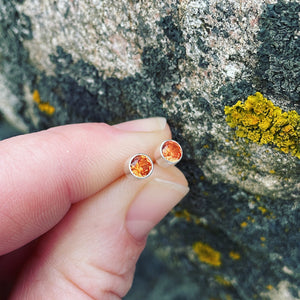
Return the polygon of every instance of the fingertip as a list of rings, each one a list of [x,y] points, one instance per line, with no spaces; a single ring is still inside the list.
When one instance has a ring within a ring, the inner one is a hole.
[[[155,177],[166,180],[171,181],[183,186],[188,187],[189,184],[185,176],[181,170],[177,167],[175,166],[171,166],[167,168],[162,167],[156,164],[155,163],[154,176],[152,177]]]
[[[151,117],[153,118],[139,119],[125,122],[114,125],[112,126],[115,128],[122,130],[134,132],[148,132],[164,130],[166,129],[167,123],[166,118],[162,117]]]
[[[189,191],[188,183],[182,172],[178,168],[174,167],[166,169],[157,166],[157,167],[152,179],[147,183],[145,185],[137,195],[130,205],[126,218],[126,226],[128,231],[137,241],[141,241],[145,240],[147,236],[152,229],[174,206],[178,204]]]

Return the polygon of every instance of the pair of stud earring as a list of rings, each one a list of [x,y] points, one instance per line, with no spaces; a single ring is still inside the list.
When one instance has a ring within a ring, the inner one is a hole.
[[[155,156],[157,157],[156,162],[161,166],[166,167],[177,164],[181,159],[183,155],[183,151],[179,143],[173,140],[167,140],[162,143],[160,147],[156,152]],[[148,177],[152,174],[153,170],[153,162],[151,158],[147,155],[142,153],[139,153],[130,158],[128,166],[130,174],[134,177],[138,179],[144,179]]]

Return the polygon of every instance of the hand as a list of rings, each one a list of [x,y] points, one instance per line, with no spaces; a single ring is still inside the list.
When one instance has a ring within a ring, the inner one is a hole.
[[[142,180],[131,178],[124,174],[124,164],[134,153],[145,153],[153,157],[155,150],[163,141],[172,137],[164,118],[151,118],[128,122],[112,126],[96,123],[91,123],[62,126],[36,133],[15,137],[0,142],[0,256],[0,298],[10,295],[10,299],[73,299],[120,299],[127,293],[131,285],[137,260],[146,243],[147,234],[181,199],[188,192],[187,181],[183,175],[176,167],[162,168],[156,165],[153,173],[149,178]]]

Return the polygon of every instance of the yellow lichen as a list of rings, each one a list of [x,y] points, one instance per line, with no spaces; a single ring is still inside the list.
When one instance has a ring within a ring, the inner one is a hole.
[[[215,250],[207,244],[201,242],[197,242],[193,245],[193,249],[198,256],[198,257],[200,261],[208,264],[215,267],[219,267],[221,264],[221,253]]]
[[[37,103],[38,107],[40,111],[47,114],[51,116],[55,111],[55,107],[54,107],[47,102],[43,102],[40,97],[38,90],[34,90],[32,97],[34,102]]]
[[[230,257],[234,260],[239,260],[240,258],[240,254],[239,253],[234,251],[230,251],[229,254]]]
[[[263,213],[261,214],[265,214],[267,211],[267,209],[261,206],[258,207],[258,209]]]
[[[33,97],[33,101],[38,104],[42,103],[41,102],[40,96],[38,91],[36,90],[34,90],[32,97]]]
[[[216,282],[217,282],[222,285],[225,286],[232,286],[232,283],[231,282],[220,275],[216,275],[215,278]]]
[[[38,106],[40,111],[45,113],[49,115],[51,115],[55,112],[55,108],[51,105],[48,103],[40,103]]]
[[[243,228],[247,227],[248,223],[244,221],[245,222],[243,222],[239,225]]]
[[[300,159],[300,147],[299,143],[300,137],[300,115],[295,111],[282,112],[280,108],[276,106],[269,100],[263,97],[261,93],[258,92],[253,95],[249,96],[245,102],[238,101],[234,106],[225,106],[226,121],[231,128],[236,128],[236,136],[246,139],[259,144],[268,144],[276,146],[276,148],[286,153],[290,153]]]
[[[185,208],[184,210],[175,212],[175,217],[179,218],[183,218],[188,222],[192,221],[191,220],[191,215]]]
[[[253,217],[249,216],[247,216],[247,220],[250,222],[254,223],[255,221],[255,219]],[[247,222],[243,222],[241,225],[241,227],[245,227],[249,224]]]

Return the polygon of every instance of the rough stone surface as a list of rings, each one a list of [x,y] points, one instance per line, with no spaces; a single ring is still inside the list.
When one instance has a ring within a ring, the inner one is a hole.
[[[7,114],[3,107],[10,106],[9,110],[32,131],[73,122],[104,121],[111,124],[130,119],[160,115],[167,117],[175,138],[183,145],[184,156],[179,166],[189,179],[191,191],[187,198],[153,231],[148,246],[181,277],[187,278],[193,293],[185,298],[169,295],[171,299],[300,299],[300,206],[299,159],[266,145],[262,146],[236,138],[232,129],[225,122],[224,107],[235,103],[258,91],[284,111],[295,110],[300,113],[300,5],[299,1],[254,0],[244,1],[189,0],[137,1],[133,0],[101,1],[0,0],[0,71],[11,94],[4,99],[1,93],[1,113]],[[41,100],[55,107],[55,113],[50,116],[40,111],[31,97],[35,89],[39,92]],[[9,97],[18,101],[9,102]]]
[[[20,104],[19,100],[7,87],[7,82],[5,78],[0,74],[0,92],[1,90],[0,97],[0,112],[4,115],[8,122],[12,123],[18,130],[26,132],[28,129],[28,127],[23,121],[18,114],[16,114],[20,108]]]

